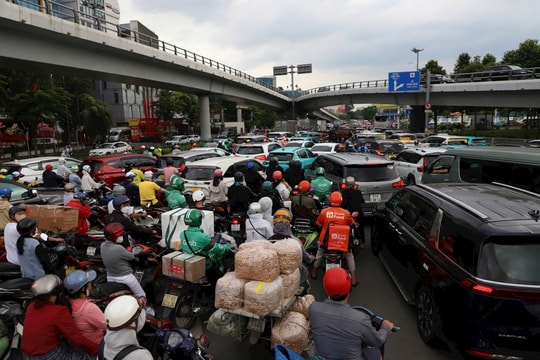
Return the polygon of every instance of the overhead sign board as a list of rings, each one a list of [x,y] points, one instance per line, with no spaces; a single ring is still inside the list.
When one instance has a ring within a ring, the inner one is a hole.
[[[389,92],[397,92],[416,91],[420,91],[420,72],[416,71],[410,71],[408,72],[393,72],[389,73],[388,82],[388,88]]]
[[[288,67],[286,66],[276,66],[274,67],[273,68],[273,75],[276,76],[283,75],[287,75],[288,73]]]
[[[298,74],[308,73],[312,73],[312,64],[300,64],[298,65],[297,66],[297,70]]]

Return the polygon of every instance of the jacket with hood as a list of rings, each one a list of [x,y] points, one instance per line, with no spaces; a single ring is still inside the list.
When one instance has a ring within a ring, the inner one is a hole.
[[[70,302],[72,310],[72,317],[75,324],[80,331],[82,335],[92,342],[98,344],[102,341],[106,331],[106,326],[103,312],[101,310],[95,303],[91,302],[87,299],[79,298],[74,299],[70,299]]]
[[[209,189],[208,187],[209,193],[209,200],[211,204],[217,204],[225,202],[229,201],[228,200],[227,194],[228,190],[228,187],[226,183],[221,180],[217,186],[210,184]]]
[[[83,173],[82,180],[81,190],[85,192],[89,192],[100,188],[102,184],[97,183],[90,175],[89,173],[83,170],[82,173]]]
[[[107,330],[104,339],[105,346],[104,347],[104,359],[113,359],[121,351],[129,345],[138,345],[137,332],[141,330],[145,323],[146,314],[144,310],[143,310],[136,321],[135,321],[128,327],[115,331]],[[123,358],[125,360],[154,360],[151,352],[144,348],[132,352]],[[137,330],[133,329],[137,323]]]
[[[273,234],[273,227],[270,222],[264,219],[262,213],[250,214],[247,220],[246,218],[246,242],[254,240],[266,239],[270,238]]]
[[[261,197],[258,202],[261,206],[262,209],[263,219],[267,220],[271,225],[273,222],[273,202],[271,198],[267,197]]]

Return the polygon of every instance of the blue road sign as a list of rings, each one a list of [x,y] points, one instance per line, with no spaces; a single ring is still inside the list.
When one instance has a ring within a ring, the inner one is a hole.
[[[389,92],[397,92],[416,91],[420,91],[420,72],[416,71],[410,71],[408,72],[393,72],[389,73],[388,82],[388,88]]]

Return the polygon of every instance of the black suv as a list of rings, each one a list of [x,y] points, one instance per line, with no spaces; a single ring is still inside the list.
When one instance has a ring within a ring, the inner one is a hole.
[[[512,80],[516,80],[529,79],[534,77],[534,73],[530,70],[520,68],[522,67],[511,65],[496,65],[485,68],[482,74],[482,81]]]
[[[416,305],[418,330],[423,341],[431,345],[441,339],[454,343],[465,355],[483,358],[512,359],[539,359],[540,346],[540,195],[502,184],[437,184],[409,186],[398,192],[388,201],[377,204],[372,234],[372,250],[381,260],[407,301]]]

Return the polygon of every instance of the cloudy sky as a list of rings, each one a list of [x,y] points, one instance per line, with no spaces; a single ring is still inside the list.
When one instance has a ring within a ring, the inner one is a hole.
[[[313,73],[295,75],[295,83],[303,90],[326,85],[368,80],[387,79],[388,72],[415,70],[417,57],[410,49],[415,48],[425,49],[418,54],[420,67],[433,58],[451,74],[459,54],[466,53],[472,56],[492,53],[499,61],[506,51],[517,49],[520,43],[528,39],[540,39],[540,26],[538,20],[540,1],[534,0],[296,0],[119,0],[121,23],[138,20],[165,41],[236,68],[256,77],[271,75],[273,66],[313,63]],[[279,76],[276,84],[285,88],[291,84],[290,76]]]

